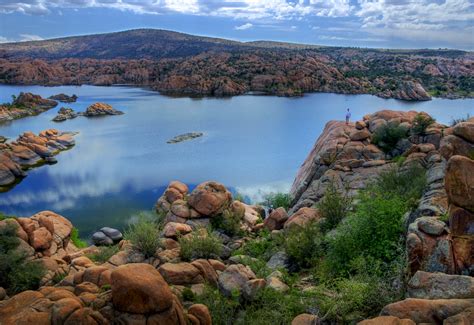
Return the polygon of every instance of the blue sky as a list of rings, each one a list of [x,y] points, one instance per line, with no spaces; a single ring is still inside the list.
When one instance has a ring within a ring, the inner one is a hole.
[[[445,48],[474,49],[474,0],[440,0],[436,1],[414,0],[263,0],[58,0],[0,0],[0,42],[35,40],[76,35],[117,31],[138,28],[157,28],[174,30],[192,34],[226,38],[244,41],[255,40],[270,40],[327,45],[370,47],[405,48]]]

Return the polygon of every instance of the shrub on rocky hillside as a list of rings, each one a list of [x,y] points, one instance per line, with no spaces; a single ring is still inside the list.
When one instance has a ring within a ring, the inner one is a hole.
[[[399,244],[400,238],[403,233],[403,215],[415,206],[423,191],[426,181],[425,172],[415,165],[404,169],[398,168],[389,170],[381,174],[375,182],[359,193],[358,198],[358,203],[355,209],[355,213],[351,215],[336,229],[336,233],[329,239],[328,260],[333,270],[339,274],[347,272],[349,264],[355,259],[361,257],[368,257],[378,261],[389,263],[396,259],[398,253],[396,249]]]
[[[191,261],[192,260],[202,258],[214,258],[218,257],[221,253],[222,249],[222,244],[220,239],[214,234],[210,231],[204,228],[191,233],[185,236],[179,237],[180,250],[181,256],[183,260]]]
[[[101,264],[107,262],[111,257],[117,253],[118,253],[119,249],[117,245],[113,245],[111,246],[103,246],[99,247],[97,252],[90,254],[87,255],[92,261],[97,262]]]
[[[19,249],[20,240],[16,235],[17,230],[15,225],[11,223],[7,223],[0,227],[0,286],[6,289],[9,294],[13,294],[27,290],[33,290],[39,287],[40,281],[46,273],[44,266],[38,262],[28,261],[25,252]]]
[[[324,220],[321,225],[321,230],[325,232],[329,231],[335,228],[347,215],[351,207],[352,199],[348,194],[348,192],[346,188],[339,189],[336,185],[335,181],[333,179],[329,184],[326,190],[323,198],[318,202],[317,207],[319,211],[321,216]]]
[[[302,227],[296,226],[289,228],[286,234],[284,246],[287,254],[291,261],[300,267],[305,268],[315,266],[324,253],[323,244],[324,246],[324,238],[322,232],[321,234],[320,225],[316,222],[311,222]]]
[[[130,224],[128,228],[125,232],[124,238],[130,241],[135,249],[145,255],[145,257],[149,257],[154,256],[155,252],[160,246],[160,228],[158,224],[154,220],[141,216],[136,223]]]
[[[264,202],[262,202],[262,205],[276,209],[280,207],[282,207],[286,210],[288,210],[290,206],[291,202],[291,198],[289,194],[287,193],[269,193],[264,196]]]
[[[223,211],[223,213],[219,215],[212,218],[211,221],[212,228],[223,231],[226,235],[233,236],[241,233],[241,226],[242,216],[234,212],[229,209]]]
[[[82,240],[79,236],[79,232],[77,228],[74,227],[71,232],[70,238],[73,244],[78,248],[84,248],[88,246],[86,242]]]
[[[413,121],[412,128],[411,130],[414,135],[422,136],[426,135],[426,130],[429,126],[435,122],[435,119],[427,115],[419,113],[415,117]]]
[[[380,148],[386,153],[391,152],[396,146],[399,140],[407,138],[408,134],[408,129],[404,126],[397,123],[388,123],[377,128],[372,137],[372,142]]]

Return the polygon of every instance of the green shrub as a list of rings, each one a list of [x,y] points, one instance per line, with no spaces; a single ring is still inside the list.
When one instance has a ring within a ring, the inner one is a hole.
[[[326,190],[323,198],[318,202],[317,207],[321,215],[321,217],[325,219],[321,225],[321,229],[324,233],[333,229],[345,218],[349,211],[351,207],[352,199],[348,194],[347,188],[338,189],[333,178],[330,182]]]
[[[72,229],[70,238],[73,244],[78,248],[84,248],[88,246],[86,242],[82,240],[79,236],[79,232],[77,228],[72,228]]]
[[[233,212],[229,209],[227,209],[221,214],[215,217],[211,218],[211,225],[213,229],[217,229],[223,231],[226,235],[233,236],[238,235],[242,233],[241,226],[242,216],[237,214]]]
[[[288,211],[290,207],[291,203],[291,196],[287,193],[269,193],[264,196],[264,202],[262,202],[262,205],[273,208],[274,209],[281,207]]]
[[[366,257],[389,263],[395,259],[398,254],[397,249],[400,238],[403,233],[403,215],[415,206],[423,191],[426,181],[425,173],[413,166],[406,169],[395,168],[381,174],[375,182],[359,193],[356,211],[345,220],[337,229],[335,234],[328,239],[328,250],[327,259],[335,273],[344,273],[348,271],[348,266],[355,258]]]
[[[429,126],[435,122],[435,121],[436,120],[429,116],[420,113],[415,116],[415,117],[413,121],[412,128],[411,132],[415,135],[423,136],[426,135],[426,130]]]
[[[218,288],[215,288],[209,285],[206,285],[203,294],[194,296],[194,302],[203,304],[207,306],[210,312],[212,319],[212,323],[216,325],[234,325],[234,315],[239,307],[239,297],[237,294],[230,298],[228,298],[221,294]]]
[[[242,247],[237,250],[233,252],[233,255],[245,255],[267,261],[270,259],[273,254],[279,251],[285,240],[283,234],[272,236],[267,229],[263,229],[263,230],[259,232],[259,236],[245,242]]]
[[[318,299],[318,306],[320,309],[320,313],[326,321],[331,321],[338,324],[353,323],[371,317],[376,316],[385,305],[402,298],[393,288],[389,287],[383,278],[372,276],[356,276],[358,277],[342,278],[336,279],[330,285],[324,284],[317,286],[316,291]]]
[[[160,228],[156,221],[152,219],[143,217],[139,217],[138,222],[130,224],[124,235],[125,239],[130,240],[135,250],[139,251],[145,255],[145,257],[150,257],[154,256],[156,251],[160,246]]]
[[[110,246],[102,246],[98,248],[98,252],[90,254],[86,256],[92,260],[92,261],[97,262],[101,264],[107,262],[112,256],[116,254],[119,250],[118,246],[114,245]]]
[[[284,246],[287,254],[291,261],[300,267],[305,268],[315,266],[324,252],[324,237],[320,230],[320,225],[314,221],[307,224],[303,227],[296,226],[290,227],[286,234]]]
[[[284,293],[276,291],[270,288],[265,288],[258,292],[252,303],[244,307],[236,316],[235,324],[241,324],[278,325],[283,325],[290,324],[294,317],[300,314],[310,312],[309,308],[314,307],[317,301],[314,294],[309,293],[305,293],[298,289],[290,289],[290,291]]]
[[[386,153],[391,152],[395,148],[398,141],[402,139],[407,138],[408,134],[408,130],[407,128],[396,123],[388,123],[388,124],[381,126],[377,128],[372,137],[372,142],[380,148]]]
[[[470,114],[466,114],[466,117],[454,118],[452,120],[450,124],[451,127],[453,127],[457,124],[459,123],[468,121],[471,117]]]
[[[178,240],[180,245],[180,250],[182,259],[190,261],[195,259],[202,258],[214,258],[220,255],[222,250],[222,243],[220,239],[214,234],[210,231],[204,228],[195,231],[188,235],[180,237]]]
[[[27,290],[34,290],[39,287],[40,281],[46,273],[46,270],[40,262],[28,261],[24,252],[17,250],[17,248],[20,243],[18,238],[16,235],[17,226],[12,223],[8,223],[0,228],[0,286],[6,289],[9,294],[13,294]]]

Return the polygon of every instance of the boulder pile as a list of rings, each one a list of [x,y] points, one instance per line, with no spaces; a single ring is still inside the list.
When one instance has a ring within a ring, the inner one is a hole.
[[[0,143],[0,186],[7,186],[13,184],[21,178],[26,176],[25,170],[29,168],[34,167],[43,163],[56,163],[54,155],[73,146],[75,142],[73,137],[75,133],[63,132],[54,129],[51,129],[40,132],[38,136],[30,132],[26,132],[19,136],[17,140],[9,143]]]
[[[13,102],[10,104],[4,104],[0,105],[0,123],[10,121],[21,118],[29,116],[37,115],[50,109],[58,105],[57,101],[42,98],[41,96],[30,93],[25,93],[21,92],[18,97],[14,98]]]

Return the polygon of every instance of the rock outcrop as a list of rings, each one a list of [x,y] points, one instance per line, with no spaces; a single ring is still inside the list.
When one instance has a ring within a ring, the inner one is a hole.
[[[87,117],[91,117],[107,115],[121,115],[124,113],[120,111],[115,109],[110,105],[105,103],[95,103],[87,107],[87,108],[85,112],[80,114]]]
[[[58,105],[56,101],[48,99],[43,99],[41,96],[30,93],[23,93],[23,92],[19,94],[19,96],[14,98],[13,102],[10,104],[0,104],[0,123],[14,120],[29,116],[37,115],[50,109]]]
[[[167,141],[168,144],[172,144],[179,143],[181,142],[190,140],[204,136],[202,132],[190,132],[192,133],[187,133],[179,135],[178,135]]]
[[[71,96],[67,95],[63,93],[59,93],[61,94],[54,95],[49,97],[49,99],[58,101],[66,103],[69,103],[76,102],[78,97],[74,94]]]
[[[56,115],[53,119],[54,122],[61,122],[69,119],[73,119],[77,117],[78,115],[73,109],[64,107],[61,107],[58,112],[57,117]]]
[[[4,143],[0,144],[0,186],[8,186],[13,184],[22,178],[26,176],[26,169],[45,163],[56,163],[54,155],[73,146],[75,142],[73,137],[75,133],[61,132],[54,129],[51,129],[40,132],[38,136],[29,131],[19,136],[17,140],[9,143]]]

